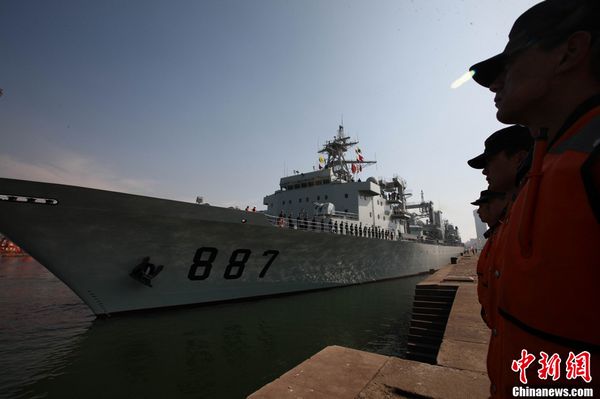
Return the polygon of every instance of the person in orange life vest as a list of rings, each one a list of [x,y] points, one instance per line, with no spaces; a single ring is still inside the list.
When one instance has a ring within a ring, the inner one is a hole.
[[[477,264],[478,288],[477,286],[478,297],[482,306],[481,311],[481,317],[490,327],[490,323],[487,315],[490,314],[489,307],[489,270],[488,265],[491,254],[495,232],[501,224],[501,218],[507,204],[504,193],[500,193],[489,190],[485,190],[480,192],[480,197],[470,204],[478,206],[478,213],[481,220],[490,227],[483,235],[487,240],[483,248]]]
[[[511,199],[517,192],[516,176],[520,166],[530,152],[533,142],[529,130],[522,126],[514,125],[495,132],[484,141],[484,152],[476,157],[468,161],[468,165],[475,169],[481,169],[487,180],[490,192],[503,194],[506,199]],[[496,252],[498,236],[502,222],[503,210],[507,203],[505,199],[494,201],[494,205],[503,204],[500,215],[489,222],[481,219],[491,227],[487,232],[486,242],[479,257],[477,266],[478,284],[478,298],[482,305],[481,314],[485,322],[490,326],[489,315],[490,298],[489,275],[490,266]]]
[[[527,126],[534,133],[535,143],[531,169],[518,196],[505,219],[502,254],[494,265],[494,323],[488,354],[488,367],[492,397],[510,397],[514,387],[527,383],[529,387],[568,386],[600,388],[600,366],[591,367],[591,362],[600,360],[600,320],[598,316],[600,269],[598,250],[600,233],[600,0],[547,0],[532,7],[516,20],[509,34],[509,41],[503,52],[471,67],[474,80],[494,93],[498,120],[504,123],[517,123]],[[555,355],[560,367],[548,368],[549,359]]]

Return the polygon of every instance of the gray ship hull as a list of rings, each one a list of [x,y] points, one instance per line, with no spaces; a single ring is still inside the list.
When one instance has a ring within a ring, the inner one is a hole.
[[[282,294],[363,283],[412,275],[440,267],[462,251],[462,247],[339,235],[325,232],[283,229],[272,226],[263,214],[72,186],[0,178],[0,231],[35,258],[68,286],[98,315],[137,310],[223,301]],[[130,272],[145,259],[155,267],[163,266],[162,271],[151,280],[151,288],[131,277]]]

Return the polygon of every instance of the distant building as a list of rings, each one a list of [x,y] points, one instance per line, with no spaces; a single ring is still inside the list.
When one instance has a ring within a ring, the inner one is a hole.
[[[484,234],[487,230],[488,229],[487,225],[483,222],[481,220],[477,212],[476,208],[473,212],[474,217],[475,221],[476,232],[477,248],[481,249],[485,243],[486,239],[485,240]]]

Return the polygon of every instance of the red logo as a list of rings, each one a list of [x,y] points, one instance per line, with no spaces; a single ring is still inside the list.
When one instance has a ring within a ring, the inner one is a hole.
[[[566,379],[575,379],[581,377],[585,381],[589,383],[592,380],[591,375],[591,356],[589,352],[585,351],[575,356],[571,351],[569,354],[566,364]]]
[[[541,351],[540,354],[541,358],[538,362],[541,366],[538,372],[538,378],[545,380],[551,375],[553,381],[559,380],[560,376],[560,366],[561,360],[559,355],[555,353],[549,358],[547,353]]]
[[[566,378],[571,380],[581,378],[588,383],[592,381],[591,372],[591,356],[588,351],[584,351],[576,355],[571,351],[566,362],[565,361]],[[561,359],[559,355],[555,353],[551,356],[541,350],[539,362],[540,366],[538,370],[538,378],[542,380],[546,380],[551,376],[553,381],[557,381],[560,377],[561,372],[560,367]],[[511,370],[519,373],[519,379],[522,384],[527,384],[526,369],[532,364],[536,357],[523,348],[520,359],[512,361]]]
[[[518,360],[513,360],[511,367],[512,371],[516,372],[520,372],[519,378],[522,384],[527,384],[526,370],[535,359],[534,355],[527,352],[524,348],[521,352],[521,358]]]

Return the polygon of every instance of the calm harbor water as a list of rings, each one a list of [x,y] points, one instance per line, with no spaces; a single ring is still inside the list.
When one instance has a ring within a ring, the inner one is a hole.
[[[63,284],[32,258],[0,258],[0,398],[242,398],[329,345],[340,345],[387,355],[401,356],[405,348],[415,284],[422,280],[421,276],[365,285],[256,301],[120,316],[97,320],[85,305]]]

